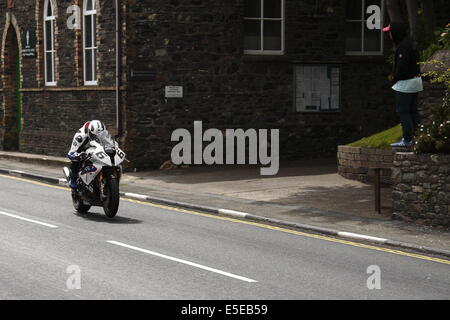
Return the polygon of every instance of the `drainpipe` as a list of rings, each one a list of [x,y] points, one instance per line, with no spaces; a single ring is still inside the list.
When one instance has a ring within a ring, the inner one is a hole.
[[[116,121],[117,135],[119,138],[123,136],[122,110],[122,97],[121,93],[122,77],[122,55],[121,51],[122,47],[122,23],[121,14],[122,4],[121,0],[115,0],[116,10]]]

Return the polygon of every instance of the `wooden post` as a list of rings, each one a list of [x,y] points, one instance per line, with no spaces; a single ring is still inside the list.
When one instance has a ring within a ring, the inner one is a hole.
[[[374,183],[375,203],[375,209],[378,214],[381,214],[381,181],[380,176],[381,168],[374,168]]]

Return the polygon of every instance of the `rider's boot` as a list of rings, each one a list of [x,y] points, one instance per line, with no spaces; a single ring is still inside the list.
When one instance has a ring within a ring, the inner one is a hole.
[[[78,162],[73,161],[71,164],[70,169],[69,184],[70,188],[75,189],[77,188],[77,180],[78,174],[80,170],[80,163]]]
[[[70,188],[75,189],[77,188],[77,182],[76,175],[72,173],[70,177],[70,181],[69,184]]]

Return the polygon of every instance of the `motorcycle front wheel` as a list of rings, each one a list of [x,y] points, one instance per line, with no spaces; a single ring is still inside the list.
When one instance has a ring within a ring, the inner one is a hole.
[[[119,187],[117,179],[113,178],[111,178],[106,181],[104,193],[105,193],[105,200],[103,203],[103,207],[105,215],[110,218],[114,218],[118,212],[120,196],[119,193]]]

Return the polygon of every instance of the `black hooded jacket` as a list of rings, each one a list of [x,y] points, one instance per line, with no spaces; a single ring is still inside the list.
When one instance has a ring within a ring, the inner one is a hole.
[[[394,84],[400,80],[407,80],[419,76],[420,72],[420,68],[418,64],[420,56],[416,44],[409,35],[408,28],[404,23],[391,23],[391,32],[393,41],[395,45],[395,56],[393,74],[393,82]]]

